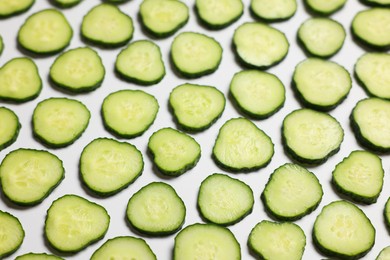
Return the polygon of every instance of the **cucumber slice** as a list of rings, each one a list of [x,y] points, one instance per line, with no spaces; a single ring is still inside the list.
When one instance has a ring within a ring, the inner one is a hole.
[[[286,222],[280,223],[264,220],[257,224],[251,231],[248,238],[248,246],[254,253],[262,259],[294,260],[300,260],[302,258],[306,244],[306,237],[302,229],[297,224]]]
[[[0,57],[4,49],[4,45],[3,40],[1,34],[0,37]]]
[[[370,47],[381,50],[390,48],[390,27],[388,26],[390,23],[390,9],[386,8],[371,8],[369,9],[363,10],[355,14],[354,18],[353,18],[351,27],[352,29],[352,34],[357,40]]]
[[[79,4],[82,0],[49,0],[51,3],[57,7],[62,8],[70,8]]]
[[[225,28],[233,23],[239,19],[243,15],[244,6],[241,0],[196,0],[195,3],[196,13],[201,22],[207,27],[213,29],[220,29]]]
[[[369,95],[385,99],[390,100],[390,84],[387,83],[390,82],[390,54],[386,53],[381,53],[365,53],[359,58],[355,64],[355,74],[360,84],[366,91]]]
[[[4,149],[14,143],[18,137],[21,126],[18,116],[11,110],[5,107],[0,107],[0,122],[2,122],[0,125],[0,151]]]
[[[220,129],[212,151],[212,157],[217,164],[223,168],[235,172],[250,172],[266,166],[272,159],[274,152],[274,145],[270,137],[249,120],[245,118],[232,118],[224,123],[224,124]]]
[[[346,37],[346,33],[343,25],[333,19],[316,17],[317,18],[310,18],[302,23],[298,30],[298,39],[302,46],[304,50],[310,54],[310,55],[315,56],[322,58],[328,58],[336,54],[342,47],[344,43]]]
[[[163,38],[168,37],[172,35],[185,25],[188,21],[189,17],[189,10],[186,4],[180,1],[176,0],[143,0],[140,6],[139,13],[141,20],[141,24],[145,30],[151,34],[155,37],[159,38]]]
[[[183,202],[171,185],[161,182],[153,182],[143,187],[129,199],[126,211],[126,216],[132,227],[142,233],[159,236],[172,234],[179,230],[184,223],[186,212],[186,208]]]
[[[79,165],[81,178],[85,185],[91,190],[99,195],[108,196],[117,193],[135,181],[142,173],[144,165],[143,161],[143,157],[140,151],[135,146],[125,142],[120,142],[114,139],[104,138],[97,138],[90,142],[83,150],[80,157],[80,161]]]
[[[73,31],[69,23],[63,13],[55,9],[45,9],[29,16],[19,30],[17,38],[18,44],[24,49],[32,53],[40,55],[50,55],[60,52],[68,46],[73,36]]]
[[[390,0],[361,0],[359,1],[366,5],[371,6],[385,7],[389,7],[390,5]]]
[[[53,202],[48,210],[45,222],[44,233],[46,239],[53,248],[61,252],[71,253],[75,253],[80,251],[89,245],[103,238],[108,229],[110,221],[110,217],[107,212],[102,206],[79,196],[71,194],[66,194]]]
[[[142,135],[153,123],[159,110],[159,105],[157,99],[152,95],[140,90],[119,90],[121,91],[114,92],[108,95],[104,100],[101,109],[102,116],[104,125],[108,131],[122,138],[133,138]]]
[[[0,166],[1,187],[2,186],[4,195],[11,201],[19,205],[27,205],[29,206],[38,204],[44,200],[60,183],[64,177],[64,169],[62,161],[55,155],[47,151],[41,150],[20,148],[7,154]]]
[[[15,260],[63,260],[65,259],[58,256],[50,254],[44,253],[34,253],[30,252],[16,257]]]
[[[250,5],[250,10],[253,15],[258,19],[268,22],[273,22],[284,21],[290,19],[296,12],[297,8],[297,4],[296,0],[275,0],[271,1],[263,0],[251,0]]]
[[[350,116],[350,120],[353,131],[358,142],[363,146],[376,152],[380,152],[385,153],[390,152],[390,137],[389,133],[390,129],[390,101],[377,98],[367,98],[359,101],[354,107]]]
[[[228,228],[212,224],[203,224],[198,223],[187,226],[179,232],[175,238],[173,253],[173,260],[190,259],[206,259],[212,257],[212,259],[221,260],[241,260],[241,248],[233,233]]]
[[[147,243],[143,239],[129,236],[122,236],[118,237],[115,237],[108,240],[95,251],[91,257],[91,260],[96,260],[115,259],[119,258],[124,259],[157,260],[156,256],[151,249]]]
[[[201,156],[201,150],[200,146],[194,138],[184,133],[169,127],[168,127],[155,131],[149,139],[148,146],[148,150],[152,155],[154,164],[160,172],[166,175],[173,176],[175,177],[180,175],[195,167]]]
[[[22,245],[25,235],[24,229],[23,229],[22,225],[18,219],[18,218],[9,213],[0,210],[0,257],[2,258],[12,254]]]
[[[286,163],[278,168],[271,174],[262,194],[261,198],[267,211],[275,218],[282,221],[295,221],[309,214],[316,209],[322,200],[323,192],[321,184],[315,175],[306,169],[296,164]]]
[[[363,256],[369,252],[373,246],[375,241],[375,228],[362,210],[355,205],[346,201],[341,200],[332,202],[325,206],[315,220],[313,230],[313,237],[314,243],[319,250],[325,255],[339,257],[343,259],[357,259]]]
[[[281,31],[266,24],[255,22],[245,22],[236,29],[233,36],[233,43],[237,58],[246,66],[253,67],[259,69],[265,69],[280,63],[287,55],[289,48],[289,43],[285,35]]]
[[[390,259],[390,246],[386,246],[388,247],[383,248],[378,255],[375,260],[386,260]]]
[[[222,114],[224,110],[226,101],[224,94],[216,88],[211,86],[200,85],[185,83],[174,88],[171,92],[169,98],[169,103],[171,110],[172,108],[173,115],[180,127],[189,131],[201,131],[210,127]]]
[[[65,52],[56,58],[50,69],[50,79],[55,85],[61,89],[75,93],[89,92],[99,87],[103,81],[105,74],[105,69],[101,59],[96,51],[88,47],[80,47]]]
[[[25,12],[31,8],[35,2],[35,0],[21,0],[17,1],[13,0],[4,0],[0,1],[0,19],[2,19],[17,15]]]
[[[73,99],[63,98],[48,98],[38,103],[33,112],[32,124],[34,137],[36,137],[39,141],[48,146],[54,148],[58,148],[68,146],[77,140],[82,134],[88,126],[90,117],[90,113],[87,107],[79,101]]]
[[[197,201],[198,208],[203,218],[212,223],[223,225],[232,225],[242,220],[246,216],[252,212],[254,202],[253,191],[247,184],[237,179],[229,177],[228,175],[215,173],[203,180],[200,186]]]
[[[311,165],[318,165],[324,163],[332,155],[338,152],[344,137],[344,131],[339,122],[329,114],[308,109],[298,109],[291,112],[284,118],[282,128],[282,139],[285,150],[290,157],[300,163]]]
[[[29,101],[36,98],[40,94],[42,87],[42,82],[39,74],[38,69],[34,61],[26,57],[21,57],[17,58],[14,58],[10,60],[0,68],[0,100],[13,102],[20,103]]]
[[[336,166],[332,174],[332,182],[339,192],[358,202],[369,204],[375,203],[381,192],[383,186],[384,170],[383,170],[381,158],[376,155],[366,151],[353,151],[339,163]]]
[[[115,71],[124,79],[130,82],[142,85],[151,85],[156,84],[164,78],[165,74],[165,67],[159,46],[153,42],[148,40],[138,40],[129,45],[118,54],[115,64]]]
[[[285,87],[278,77],[270,73],[264,72],[257,70],[244,70],[234,74],[230,84],[229,92],[235,103],[241,112],[255,119],[265,119],[273,115],[283,107],[285,100]]]
[[[170,52],[172,61],[175,68],[180,74],[188,78],[195,78],[212,73],[217,70],[222,59],[222,54],[223,50],[220,44],[215,39],[200,33],[190,32],[183,32],[176,36],[173,41],[171,47],[171,52]]]
[[[298,64],[295,68],[293,76],[292,85],[293,89],[296,93],[299,99],[306,107],[317,110],[324,111],[329,111],[333,109],[343,102],[349,93],[352,86],[352,81],[349,72],[343,67],[335,62],[324,60],[317,58],[308,58]]]
[[[390,197],[389,197],[386,202],[385,205],[383,212],[384,220],[387,227],[388,228],[390,228]]]
[[[117,6],[109,4],[99,4],[88,11],[88,12],[83,18],[81,26],[81,36],[85,41],[102,47],[113,48],[125,45],[132,39],[134,30],[132,18],[120,10]]]
[[[317,14],[328,16],[343,8],[347,0],[329,0],[325,1],[321,0],[304,0],[304,3],[307,8],[314,13]]]

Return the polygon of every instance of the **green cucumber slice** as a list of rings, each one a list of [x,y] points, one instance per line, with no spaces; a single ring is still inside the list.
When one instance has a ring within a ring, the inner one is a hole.
[[[11,110],[5,107],[0,107],[0,122],[2,122],[0,125],[0,151],[4,149],[14,143],[18,137],[21,126],[18,116]]]
[[[95,242],[103,238],[108,229],[110,221],[110,217],[104,207],[101,206],[77,195],[67,194],[53,201],[53,202],[47,211],[44,230],[45,237],[50,245],[55,249],[61,252],[72,253],[78,252]]]
[[[390,259],[390,246],[386,246],[388,247],[383,248],[379,253],[377,257],[376,256],[375,260],[385,260]]]
[[[52,4],[60,8],[70,8],[79,4],[82,0],[49,0]]]
[[[12,254],[21,246],[23,242],[25,237],[25,233],[23,227],[18,218],[9,213],[0,210],[0,257],[2,258]]]
[[[316,14],[327,16],[328,16],[343,8],[347,0],[330,0],[326,1],[320,0],[304,0],[304,3],[307,8],[311,11]]]
[[[389,7],[390,5],[390,0],[361,0],[359,1],[366,5],[371,6],[385,7]]]
[[[0,55],[1,55],[4,49],[4,45],[3,40],[1,34],[0,37]]]
[[[175,119],[179,126],[185,130],[192,131],[201,131],[210,127],[222,114],[224,110],[226,101],[225,97],[221,91],[214,87],[210,86],[185,83],[174,88],[171,92],[169,98],[169,104]]]
[[[233,172],[250,172],[266,166],[272,159],[274,152],[274,145],[270,137],[249,120],[245,118],[232,118],[225,122],[220,129],[212,151],[212,156],[218,166]]]
[[[2,0],[0,3],[0,19],[2,19],[17,15],[23,13],[27,11],[32,7],[35,2],[35,0],[21,0],[17,1],[13,0]]]
[[[202,23],[207,27],[213,29],[220,29],[225,28],[233,23],[239,19],[243,15],[244,6],[241,0],[196,0],[195,3],[196,13]]]
[[[127,81],[142,85],[151,85],[156,84],[164,78],[165,74],[165,67],[159,46],[153,42],[148,40],[138,40],[130,44],[119,53],[116,59],[115,66],[115,70],[119,75],[121,77]]]
[[[35,63],[32,59],[25,57],[20,57],[11,59],[0,68],[0,100],[13,102],[17,103],[21,103],[29,101],[34,99],[40,94],[42,87],[42,81]]]
[[[263,20],[267,22],[273,22],[284,21],[289,19],[295,15],[297,8],[297,4],[296,0],[275,0],[271,1],[263,0],[251,0],[250,5],[250,10],[254,16],[258,19]]]
[[[261,198],[267,211],[275,218],[282,221],[292,221],[300,219],[309,214],[316,209],[322,200],[323,192],[322,187],[317,177],[313,173],[302,167],[296,164],[286,163],[278,168],[271,174],[262,194]]]
[[[20,148],[7,154],[0,166],[0,177],[2,189],[5,196],[11,201],[19,205],[28,206],[39,204],[41,202],[58,186],[64,177],[64,172],[65,172],[62,161],[55,155],[47,151],[31,149]]]
[[[17,38],[19,45],[24,49],[32,53],[40,55],[49,55],[59,53],[69,45],[73,35],[73,30],[63,13],[55,9],[44,9],[29,16],[19,30]]]
[[[386,202],[383,210],[383,214],[385,222],[387,228],[390,228],[390,197],[389,197]]]
[[[97,194],[104,196],[108,196],[119,192],[124,189],[138,178],[142,173],[144,164],[141,152],[133,145],[126,142],[119,142],[114,139],[104,138],[97,138],[90,142],[82,151],[79,164],[81,177],[84,184],[92,191]]]
[[[55,255],[44,253],[35,253],[29,252],[31,253],[25,253],[27,254],[20,255],[15,258],[15,260],[64,260],[64,258]]]
[[[162,236],[172,234],[178,231],[184,223],[186,212],[186,208],[183,201],[178,195],[173,187],[168,184],[161,182],[152,182],[139,190],[129,199],[126,211],[126,216],[132,227],[133,227],[140,232],[145,234]]]

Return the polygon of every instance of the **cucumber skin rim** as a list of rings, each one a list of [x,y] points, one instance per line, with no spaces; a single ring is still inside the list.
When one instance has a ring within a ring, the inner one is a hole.
[[[35,3],[35,0],[33,0],[31,3],[31,4],[20,10],[6,14],[7,15],[1,15],[0,13],[0,22],[3,19],[12,18],[10,17],[16,16],[23,13],[27,12]]]
[[[296,13],[298,8],[289,16],[288,16],[281,18],[269,18],[263,17],[259,15],[253,10],[252,5],[250,2],[249,8],[249,12],[252,17],[260,22],[267,23],[274,23],[283,22],[288,20],[292,18]]]
[[[340,6],[339,7],[327,12],[316,9],[312,6],[309,5],[311,4],[308,4],[307,0],[304,0],[303,3],[304,8],[310,13],[314,16],[321,16],[328,17],[336,13],[342,9],[345,5],[347,1],[346,1]]]
[[[0,144],[0,152],[4,149],[8,147],[14,143],[17,139],[18,137],[22,126],[20,122],[18,117],[15,112],[8,108],[4,107],[0,107],[0,109],[4,109],[8,111],[11,111],[15,117],[17,121],[17,128],[16,128],[13,136],[6,142],[2,144]],[[0,166],[1,168],[1,164]]]
[[[15,219],[18,223],[21,229],[22,233],[22,237],[21,241],[18,246],[13,249],[13,250],[6,252],[2,254],[0,254],[0,258],[6,257],[11,255],[19,249],[23,243],[25,236],[25,231],[19,219],[10,213],[5,211],[0,210],[0,214],[2,213],[6,215],[11,218]]]
[[[390,7],[390,3],[388,4],[381,4],[377,2],[373,1],[365,0],[359,0],[359,2],[367,6],[372,7]]]
[[[72,3],[61,3],[60,1],[56,0],[49,0],[50,4],[51,4],[56,7],[64,9],[73,7],[79,4],[82,0],[78,0]]]

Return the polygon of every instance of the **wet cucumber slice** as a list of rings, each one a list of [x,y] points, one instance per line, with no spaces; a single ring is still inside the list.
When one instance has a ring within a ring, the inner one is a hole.
[[[241,0],[196,0],[195,3],[196,13],[200,19],[201,22],[207,27],[213,29],[221,29],[226,27],[230,25],[239,19],[243,15],[244,6]]]
[[[75,253],[80,251],[91,244],[103,238],[108,229],[110,221],[110,217],[107,212],[102,206],[79,196],[71,194],[66,194],[53,202],[47,211],[44,230],[45,237],[50,245],[55,249],[61,252],[71,253]]]
[[[171,92],[169,98],[169,104],[172,109],[174,117],[181,128],[191,131],[201,131],[210,127],[223,113],[225,106],[226,100],[222,92],[215,87],[195,84],[185,83],[174,88]]]
[[[17,103],[21,103],[29,101],[34,99],[40,94],[42,87],[42,81],[35,63],[32,59],[25,57],[20,57],[11,59],[0,68],[0,100],[9,101]]]
[[[245,118],[232,118],[224,123],[220,130],[214,145],[212,153],[213,158],[218,165],[225,169],[235,172],[250,172],[266,166],[272,159],[274,152],[274,145],[270,137],[249,120]]]
[[[4,149],[14,143],[18,137],[21,126],[18,116],[11,110],[5,107],[0,107],[0,122],[2,122],[0,125],[0,151]]]
[[[55,9],[44,9],[29,16],[19,30],[17,38],[18,42],[22,48],[32,53],[40,55],[49,55],[58,53],[68,46],[73,36],[73,30],[63,13]]]
[[[17,0],[19,1],[11,0],[2,0],[0,3],[0,19],[2,19],[17,15],[25,12],[31,8],[35,2],[35,0]]]
[[[34,253],[30,252],[16,257],[15,260],[64,260],[64,258],[55,255],[44,253]]]
[[[275,0],[271,1],[265,0],[251,0],[250,6],[250,10],[255,17],[261,20],[268,22],[275,22],[287,20],[291,18],[296,12],[297,8],[297,4],[296,0]]]
[[[344,7],[346,0],[330,0],[326,1],[320,0],[304,0],[304,2],[308,9],[313,12],[317,14],[328,16],[334,13]]]
[[[12,254],[21,246],[24,240],[25,234],[23,227],[18,218],[14,216],[9,213],[0,210],[0,257],[2,258]]]
[[[173,187],[168,184],[161,182],[152,182],[142,188],[129,199],[126,211],[126,216],[132,227],[133,227],[142,233],[159,236],[172,234],[179,230],[184,223],[186,212],[186,208],[183,201],[176,192]]]
[[[31,149],[20,148],[7,154],[0,166],[1,187],[2,186],[4,195],[11,201],[20,205],[35,205],[41,202],[58,186],[64,177],[64,172],[65,172],[62,161],[55,155],[47,151]]]

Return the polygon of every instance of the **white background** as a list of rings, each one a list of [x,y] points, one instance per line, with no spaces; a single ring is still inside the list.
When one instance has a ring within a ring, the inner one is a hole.
[[[106,69],[106,77],[101,87],[90,93],[71,96],[53,89],[47,82],[49,68],[57,55],[44,58],[34,58],[43,81],[43,89],[39,96],[34,100],[21,104],[0,103],[16,112],[22,125],[19,137],[14,144],[0,152],[0,161],[9,152],[21,147],[48,150],[56,155],[63,161],[66,173],[63,181],[41,204],[31,207],[19,207],[7,201],[2,194],[0,201],[0,209],[16,216],[22,223],[26,235],[21,248],[7,259],[12,259],[19,255],[31,252],[44,252],[58,254],[44,242],[43,230],[46,211],[55,199],[65,194],[78,194],[105,207],[110,215],[111,221],[108,231],[104,238],[76,254],[70,255],[59,255],[67,259],[88,259],[97,248],[110,238],[126,235],[140,237],[145,239],[159,259],[170,259],[175,235],[159,238],[146,237],[131,231],[125,220],[125,212],[127,203],[131,195],[147,184],[153,181],[164,181],[173,186],[184,201],[187,209],[187,213],[184,226],[202,221],[196,207],[196,199],[200,182],[209,175],[216,172],[226,173],[211,160],[211,151],[219,129],[226,120],[240,116],[228,98],[223,116],[209,129],[201,133],[191,135],[201,144],[202,156],[196,167],[178,178],[165,178],[153,170],[151,160],[146,151],[146,145],[151,134],[161,128],[167,126],[176,127],[168,108],[168,96],[173,87],[186,82],[215,86],[228,97],[228,87],[233,74],[243,69],[235,61],[231,46],[231,40],[235,29],[244,22],[255,20],[249,13],[249,0],[244,0],[245,9],[242,17],[227,28],[217,31],[209,31],[198,24],[194,10],[194,0],[185,1],[191,11],[188,23],[178,32],[197,31],[213,37],[221,43],[224,51],[221,65],[215,73],[197,79],[189,80],[179,77],[173,73],[169,61],[169,49],[174,36],[164,39],[154,40],[160,47],[162,51],[167,73],[164,79],[156,85],[144,87],[122,81],[115,76],[113,72],[115,59],[121,48],[106,50],[95,48],[102,58]],[[126,189],[109,198],[95,197],[82,186],[78,176],[78,162],[81,151],[89,142],[98,137],[113,137],[103,128],[100,112],[101,103],[108,94],[121,89],[140,89],[154,95],[159,101],[160,109],[154,124],[141,136],[127,141],[133,144],[143,153],[145,165],[143,173],[137,180]],[[253,212],[239,223],[229,227],[241,245],[242,259],[254,259],[248,250],[247,241],[250,230],[261,220],[270,219],[264,211],[260,196],[265,184],[273,170],[290,160],[285,154],[281,145],[281,124],[284,117],[290,112],[300,107],[291,90],[290,83],[294,67],[306,57],[296,42],[296,32],[301,23],[310,17],[302,2],[298,0],[298,11],[289,21],[271,24],[285,33],[290,43],[290,49],[285,61],[267,71],[278,76],[286,86],[286,101],[284,107],[269,119],[254,121],[256,125],[269,135],[275,145],[275,154],[271,162],[266,168],[250,173],[228,173],[230,176],[241,179],[252,187],[255,198]],[[88,107],[92,114],[90,123],[84,134],[71,146],[60,149],[48,149],[32,138],[31,123],[32,112],[38,102],[47,98],[63,96],[78,99]],[[316,259],[325,258],[313,246],[311,233],[313,224],[322,207],[330,202],[341,198],[330,185],[332,169],[353,150],[362,149],[357,143],[349,125],[349,115],[357,101],[368,96],[353,78],[353,86],[347,99],[335,109],[330,112],[341,124],[346,133],[340,151],[321,166],[309,168],[317,175],[324,189],[324,195],[321,203],[315,211],[296,222],[305,232],[307,241],[303,259]],[[382,248],[390,244],[390,236],[384,224],[383,211],[386,200],[390,197],[389,155],[382,155],[385,177],[383,190],[377,202],[369,206],[359,205],[371,220],[376,229],[376,243],[365,259],[374,259]],[[348,0],[344,8],[330,17],[344,25],[347,32],[347,38],[341,51],[330,59],[345,67],[352,75],[355,62],[365,51],[351,40],[350,25],[354,15],[359,11],[367,8],[356,0]],[[34,6],[26,13],[0,21],[0,32],[6,46],[0,58],[1,66],[12,58],[24,56],[16,47],[16,37],[18,29],[29,15],[39,10],[52,7],[47,0],[36,0]],[[72,26],[74,33],[69,49],[86,45],[80,39],[79,35],[82,18],[90,8],[100,3],[100,0],[85,0],[77,6],[63,11]],[[151,38],[142,31],[137,18],[137,14],[141,0],[132,0],[120,6],[121,10],[130,15],[133,19],[135,30],[132,41]]]

